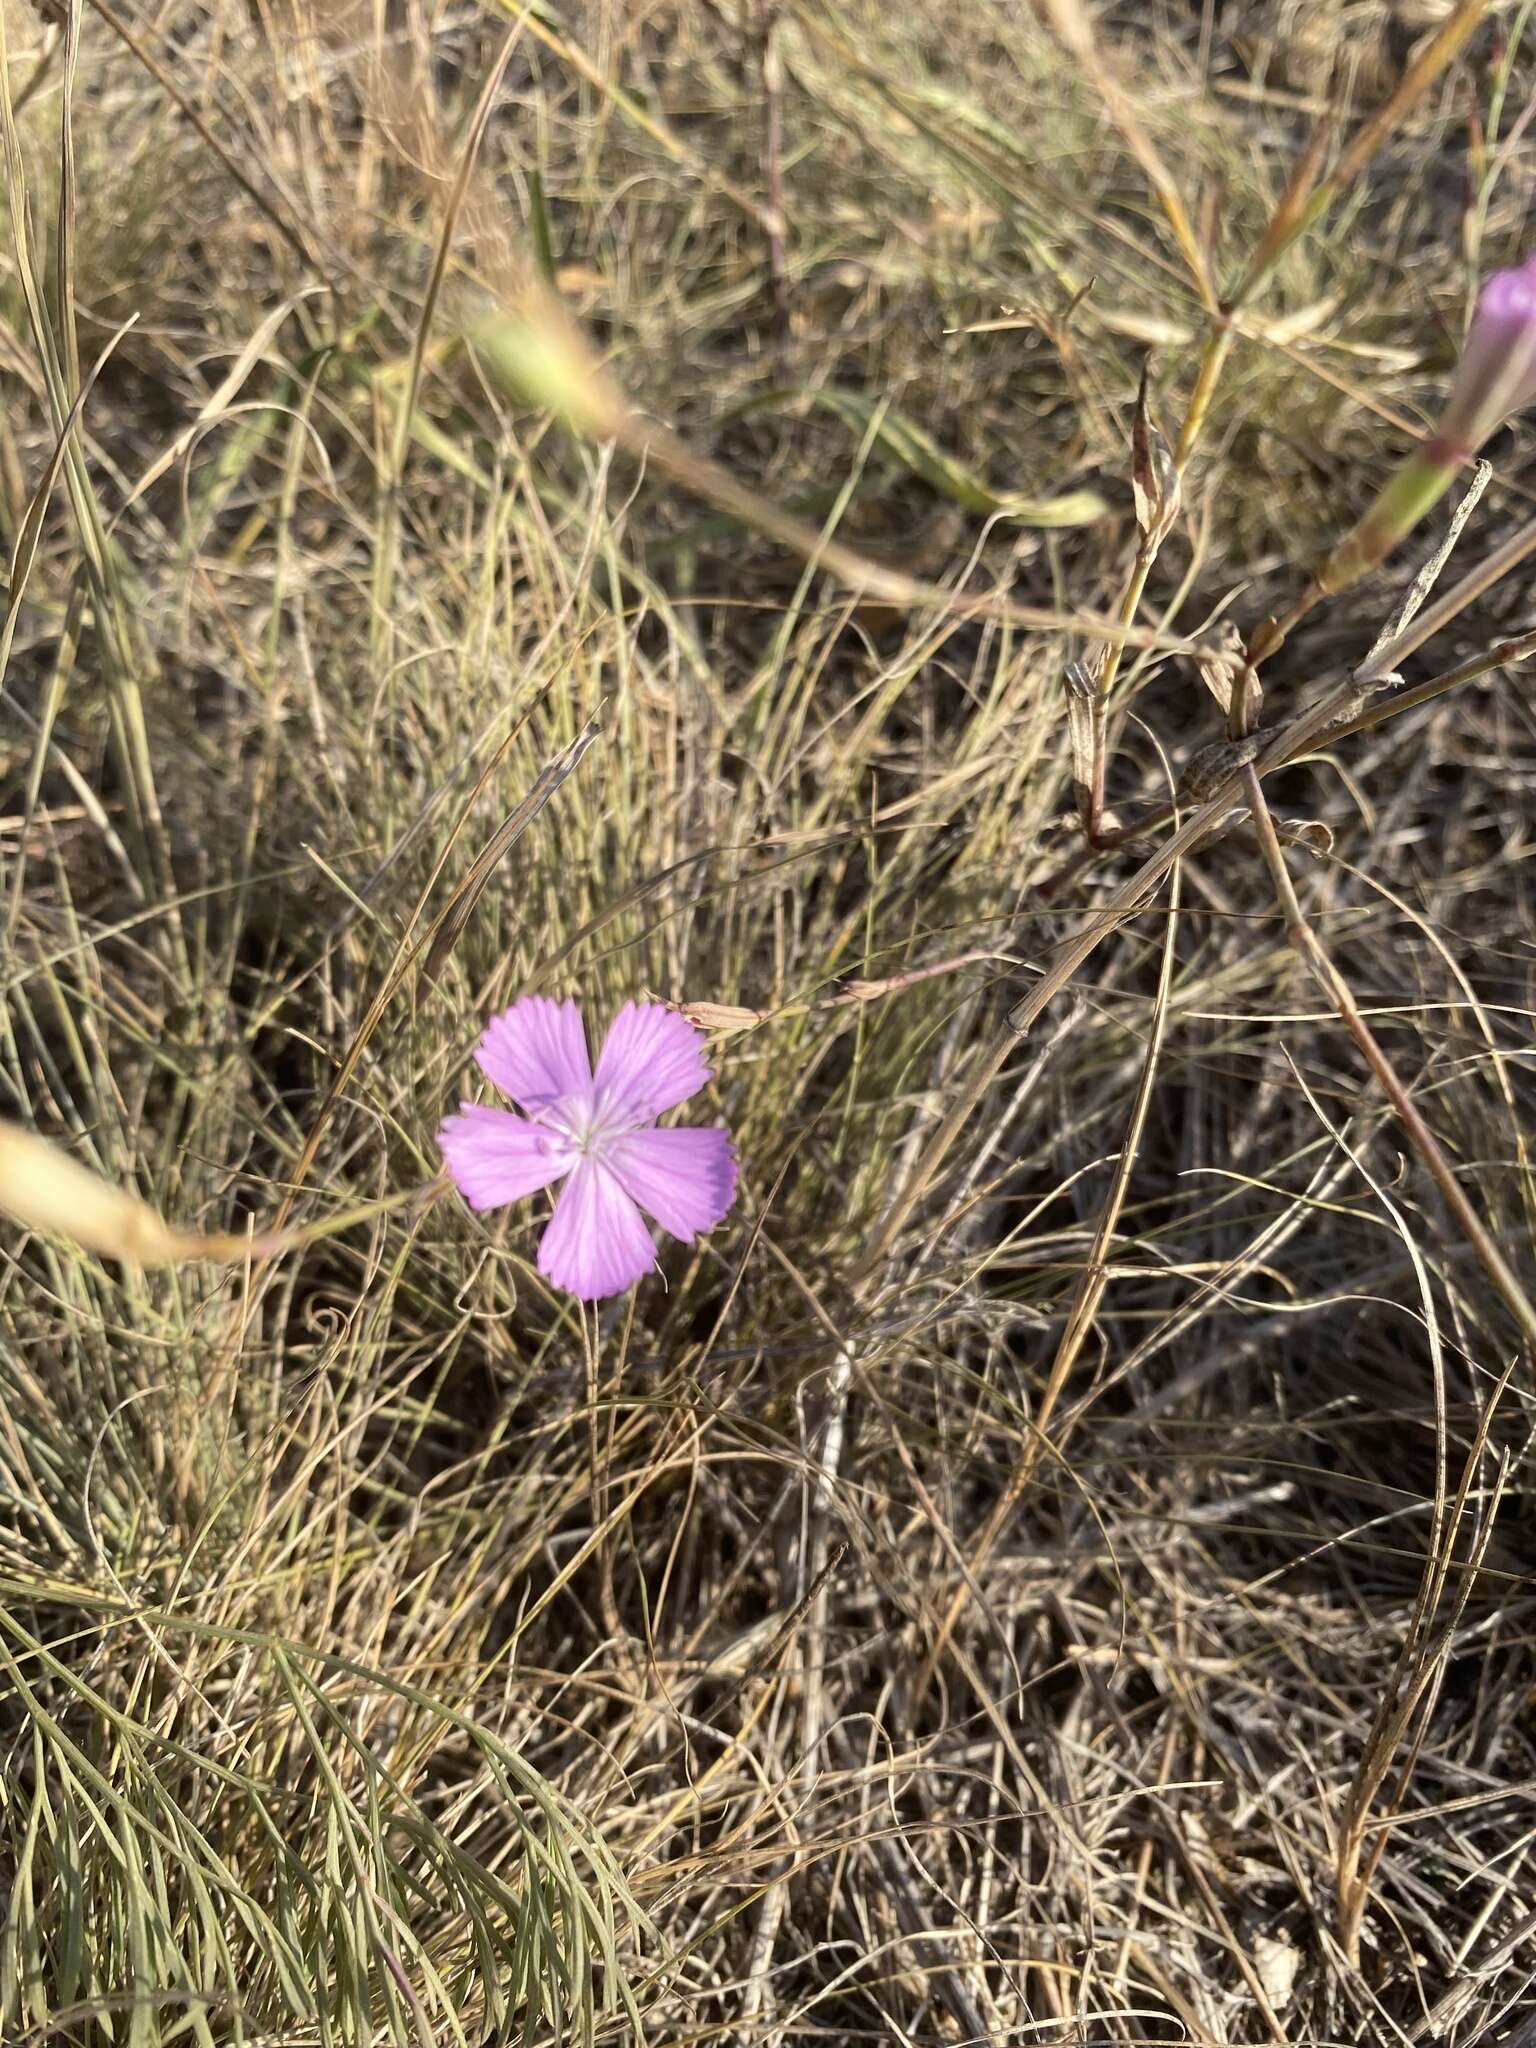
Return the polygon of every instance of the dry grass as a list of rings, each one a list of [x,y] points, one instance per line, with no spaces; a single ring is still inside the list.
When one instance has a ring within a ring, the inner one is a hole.
[[[143,1274],[11,1229],[0,1257],[0,2041],[297,2047],[518,2041],[1514,2042],[1536,1978],[1530,1350],[1278,917],[1254,796],[1100,941],[1022,1037],[1004,1020],[1151,846],[1080,855],[1063,672],[1101,642],[1007,613],[1115,614],[1137,558],[1130,448],[1139,377],[1175,439],[1213,329],[1198,273],[1233,288],[1319,124],[1346,179],[1246,302],[1136,618],[1164,648],[1280,612],[1434,409],[1480,272],[1528,245],[1531,6],[1510,0],[1431,64],[1443,0],[1161,0],[1082,8],[782,0],[430,7],[196,0],[87,6],[74,70],[64,8],[3,1],[16,132],[0,293],[0,524],[17,561],[0,727],[0,901],[7,919],[0,1104],[192,1231],[288,1221],[301,1253]],[[1536,740],[1518,665],[1403,709],[1380,698],[1264,780],[1302,909],[1516,1281],[1533,1275],[1530,826]],[[745,1165],[731,1224],[596,1317],[545,1291],[528,1210],[477,1219],[438,1189],[434,1134],[486,1011],[525,990],[722,1004],[717,1093]],[[541,265],[650,430],[601,446],[507,396],[460,336]],[[1131,646],[1106,703],[1111,817],[1145,823],[1222,721],[1190,658]],[[1345,688],[1431,540],[1359,591],[1314,611],[1264,670],[1263,739]],[[661,425],[740,488],[956,599],[876,603],[683,487]],[[1517,568],[1402,664],[1410,683],[1472,660],[1533,622]],[[1532,441],[1508,431],[1442,589],[1529,516]],[[594,718],[602,733],[468,901],[477,855]],[[71,434],[59,422],[110,342]]]

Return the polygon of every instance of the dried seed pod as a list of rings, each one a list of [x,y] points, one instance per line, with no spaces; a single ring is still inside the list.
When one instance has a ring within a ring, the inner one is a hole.
[[[705,1033],[729,1033],[752,1029],[763,1021],[765,1013],[756,1009],[715,1003],[703,1000],[679,1004],[680,1014]]]
[[[1064,674],[1066,689],[1074,787],[1080,810],[1087,806],[1093,780],[1095,707],[1098,695],[1096,677],[1091,667],[1079,658],[1067,662]]]
[[[1193,802],[1205,802],[1240,769],[1256,758],[1261,749],[1261,740],[1256,734],[1237,740],[1226,739],[1214,742],[1198,750],[1187,763],[1178,785],[1180,797]]]
[[[1325,857],[1331,853],[1335,837],[1330,827],[1320,820],[1283,820],[1275,819],[1276,835],[1285,843],[1297,846],[1319,857]]]
[[[1231,620],[1224,622],[1218,635],[1218,651],[1198,661],[1201,678],[1224,716],[1230,713],[1235,682],[1247,661],[1242,635]],[[1251,710],[1256,713],[1262,701],[1262,695],[1256,677],[1249,680],[1247,695]]]

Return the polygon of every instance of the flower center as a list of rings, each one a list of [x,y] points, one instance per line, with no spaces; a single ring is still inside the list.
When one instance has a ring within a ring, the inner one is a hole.
[[[568,1141],[578,1159],[600,1158],[612,1140],[627,1131],[638,1128],[648,1120],[616,1108],[593,1089],[574,1093],[548,1105],[534,1118]]]

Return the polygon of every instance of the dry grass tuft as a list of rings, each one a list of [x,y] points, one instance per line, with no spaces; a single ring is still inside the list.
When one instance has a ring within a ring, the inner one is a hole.
[[[0,2041],[308,2048],[557,2040],[1512,2043],[1536,1978],[1530,1443],[1536,1388],[1519,1306],[1536,1270],[1528,812],[1536,775],[1520,568],[1445,613],[1384,695],[1349,685],[1447,521],[1359,591],[1311,611],[1253,681],[1211,652],[1286,607],[1433,412],[1480,273],[1522,249],[1531,202],[1532,6],[1336,0],[878,7],[856,0],[451,7],[1,2],[9,211],[0,276],[0,527],[12,558],[0,709],[1,1109],[178,1228],[251,1256],[141,1271],[71,1247],[67,1204],[0,1232]],[[544,1288],[530,1211],[476,1218],[443,1190],[434,1138],[486,1011],[529,989],[578,994],[596,1018],[646,992],[708,1020],[745,1189],[730,1225],[596,1316]],[[532,279],[557,292],[599,370],[530,406],[468,333],[510,318]],[[1529,517],[1531,429],[1512,428],[1438,587],[1450,590]],[[1169,791],[1197,753],[1258,723],[1185,791],[1224,829],[1169,859]],[[1401,1097],[1394,1108],[1335,1012],[1351,1002]]]

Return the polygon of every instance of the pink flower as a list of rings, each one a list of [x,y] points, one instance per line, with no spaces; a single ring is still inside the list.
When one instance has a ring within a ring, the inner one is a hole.
[[[1521,267],[1494,273],[1482,288],[1456,381],[1433,438],[1449,454],[1460,458],[1476,451],[1507,417],[1536,398],[1536,256]]]
[[[1459,469],[1512,413],[1536,400],[1536,259],[1533,255],[1522,267],[1494,273],[1483,286],[1456,379],[1435,430],[1402,462],[1354,528],[1331,551],[1315,574],[1311,598],[1344,590],[1375,566],[1427,515],[1453,483]]]
[[[438,1138],[450,1172],[465,1200],[477,1211],[499,1206],[564,1180],[537,1256],[539,1272],[585,1301],[621,1294],[655,1264],[655,1251],[641,1208],[670,1234],[686,1241],[713,1228],[728,1212],[736,1192],[736,1162],[727,1132],[719,1128],[655,1128],[657,1117],[696,1094],[710,1078],[698,1029],[664,1005],[628,1003],[619,1011],[592,1071],[579,1005],[526,996],[490,1020],[474,1056],[486,1075],[524,1114],[468,1103],[444,1121]]]

